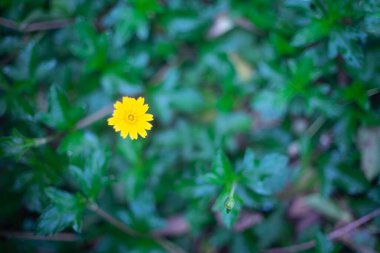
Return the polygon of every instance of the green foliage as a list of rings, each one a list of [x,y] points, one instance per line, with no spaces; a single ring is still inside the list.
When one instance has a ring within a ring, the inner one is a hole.
[[[54,188],[46,188],[46,194],[49,199],[51,203],[43,212],[40,218],[38,223],[37,230],[40,234],[47,235],[51,235],[61,231],[70,225],[75,231],[80,232],[82,224],[82,214],[86,206],[84,200],[84,198],[79,195],[75,196],[67,192],[62,191]]]
[[[0,4],[0,73],[0,236],[22,235],[36,239],[49,235],[59,239],[67,233],[79,234],[76,243],[60,242],[19,242],[20,238],[0,240],[0,252],[165,252],[176,244],[188,252],[264,252],[267,248],[287,246],[311,240],[316,242],[308,252],[380,252],[380,245],[376,235],[380,228],[379,218],[345,236],[344,240],[331,240],[329,233],[343,223],[351,222],[379,207],[380,201],[380,43],[380,5],[378,0],[335,0],[231,1],[86,0],[18,1],[2,0]],[[107,123],[113,103],[124,96],[144,97],[154,118],[152,130],[145,139],[122,139]]]
[[[65,130],[73,126],[80,118],[83,114],[81,109],[79,108],[72,107],[69,102],[64,95],[62,91],[60,91],[54,86],[52,86],[49,92],[48,103],[49,105],[48,112],[41,115],[41,119],[43,123],[54,129],[61,130]]]
[[[339,252],[337,247],[334,248],[332,243],[326,236],[321,233],[318,233],[316,237],[316,247],[317,251],[315,252],[322,253],[326,253]]]
[[[287,167],[288,160],[285,156],[278,154],[268,154],[263,157],[260,161],[257,161],[254,154],[251,150],[247,149],[243,162],[243,168],[240,175],[243,184],[253,191],[257,194],[269,196],[281,190],[285,185],[290,178],[290,172]]]
[[[108,156],[106,151],[101,146],[97,138],[91,134],[77,131],[66,136],[62,141],[58,149],[58,151],[65,153],[69,156],[70,164],[67,169],[71,177],[83,194],[89,198],[89,200],[95,200],[103,187],[108,183],[109,179],[106,172]]]

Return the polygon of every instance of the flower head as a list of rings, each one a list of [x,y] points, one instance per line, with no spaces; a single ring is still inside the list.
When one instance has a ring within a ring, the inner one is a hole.
[[[126,96],[122,98],[122,102],[116,101],[114,105],[114,110],[111,118],[108,119],[108,125],[112,125],[116,132],[121,132],[121,137],[125,138],[129,135],[132,140],[137,139],[139,135],[144,138],[147,136],[146,130],[150,130],[153,126],[148,122],[153,120],[153,115],[146,113],[149,108],[148,104],[144,104],[144,98],[140,97],[137,99]]]

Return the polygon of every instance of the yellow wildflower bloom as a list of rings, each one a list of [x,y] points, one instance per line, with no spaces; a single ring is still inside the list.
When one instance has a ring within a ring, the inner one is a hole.
[[[108,119],[108,125],[112,125],[116,132],[120,132],[122,138],[126,138],[129,135],[132,140],[138,139],[138,135],[144,138],[147,136],[146,130],[151,130],[152,126],[148,121],[153,121],[153,115],[146,113],[150,107],[146,104],[144,104],[144,98],[140,97],[137,99],[126,96],[122,98],[122,102],[116,101],[114,105],[114,110],[111,118]]]

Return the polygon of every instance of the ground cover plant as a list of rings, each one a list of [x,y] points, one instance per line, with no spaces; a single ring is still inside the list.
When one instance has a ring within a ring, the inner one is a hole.
[[[380,2],[376,0],[204,0],[200,1],[172,0],[0,0],[0,252],[270,252],[274,253],[297,252],[380,252]]]

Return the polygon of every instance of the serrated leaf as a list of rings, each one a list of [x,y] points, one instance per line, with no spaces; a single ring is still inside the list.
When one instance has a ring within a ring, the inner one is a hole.
[[[335,58],[340,53],[347,64],[351,66],[358,68],[361,66],[363,58],[363,53],[359,43],[364,42],[366,37],[366,34],[360,31],[351,30],[347,29],[347,30],[338,31],[331,34],[329,41],[328,54],[330,58]]]
[[[98,195],[102,189],[109,181],[109,179],[106,174],[106,170],[107,158],[104,150],[99,149],[99,150],[94,151],[85,158],[86,159],[84,164],[81,168],[74,166],[70,166],[70,172],[73,177],[78,177],[74,179],[77,183],[82,192],[91,199],[95,199]]]
[[[314,21],[297,32],[293,39],[291,43],[292,45],[297,47],[299,46],[303,46],[317,41],[327,36],[330,30],[330,24],[323,20],[314,20]]]
[[[103,188],[109,181],[109,179],[106,173],[106,168],[108,161],[108,153],[107,149],[101,146],[97,137],[89,132],[76,131],[69,134],[63,139],[58,149],[59,152],[68,154],[71,165],[67,167],[72,179],[82,192],[85,195],[91,199],[95,199]]]
[[[92,149],[93,150],[101,148],[99,141],[96,135],[90,132],[80,131],[74,131],[67,134],[62,140],[58,148],[58,152],[62,153],[66,153],[67,155],[73,159],[92,153]]]
[[[82,214],[85,208],[85,204],[81,196],[77,195],[75,196],[67,192],[59,190],[55,188],[49,188],[45,190],[48,197],[51,201],[51,205],[44,210],[39,219],[38,222],[37,230],[39,234],[47,235],[51,235],[59,232],[70,226],[72,226],[74,230],[79,232],[81,228],[81,224]]]
[[[212,172],[218,176],[219,178],[223,178],[225,184],[227,184],[231,183],[234,179],[234,174],[230,162],[225,154],[222,150],[219,150],[214,158],[214,160],[212,166]]]
[[[39,64],[35,72],[35,76],[36,80],[44,80],[49,74],[53,72],[53,70],[57,64],[57,62],[55,59],[51,59],[53,60],[46,61]]]
[[[263,195],[270,195],[282,189],[288,181],[290,173],[287,166],[288,161],[288,157],[278,154],[268,154],[262,158],[256,166],[250,165],[255,163],[255,161],[247,158],[247,167],[242,171],[241,175],[242,179],[242,183],[252,190],[258,194]],[[248,153],[247,155],[252,156]]]
[[[311,81],[318,77],[321,73],[317,70],[315,70],[314,65],[312,59],[308,57],[298,59],[297,61],[291,61],[289,64],[292,73],[291,77],[286,86],[282,91],[282,93],[279,98],[282,100],[286,99],[291,100],[295,95],[300,95],[306,98],[310,97],[310,86]]]
[[[5,156],[16,156],[17,158],[21,158],[29,149],[48,143],[49,139],[50,138],[29,138],[21,134],[17,129],[13,129],[12,131],[12,135],[7,137],[1,137],[0,140],[0,155]]]
[[[380,12],[375,13],[371,14],[370,14],[366,17],[364,22],[366,31],[369,33],[371,33],[377,36],[380,34]]]
[[[20,81],[23,80],[27,80],[34,74],[33,69],[34,68],[35,52],[36,48],[37,40],[32,40],[24,46],[23,45],[22,49],[18,55],[17,59],[16,66],[9,65],[5,66],[3,70],[4,74],[5,74],[14,80]]]
[[[73,126],[80,118],[83,114],[83,109],[79,108],[72,105],[65,96],[63,92],[57,86],[53,85],[49,92],[49,107],[48,112],[41,115],[41,120],[47,125],[58,130],[65,130]]]
[[[206,174],[205,174],[203,178],[205,182],[205,183],[217,185],[223,185],[224,183],[224,182],[223,178],[221,178],[217,175],[213,173],[208,173]]]
[[[64,206],[69,205],[74,203],[74,196],[68,192],[62,191],[52,187],[50,187],[45,190],[45,193],[50,200],[55,204],[59,206]]]

